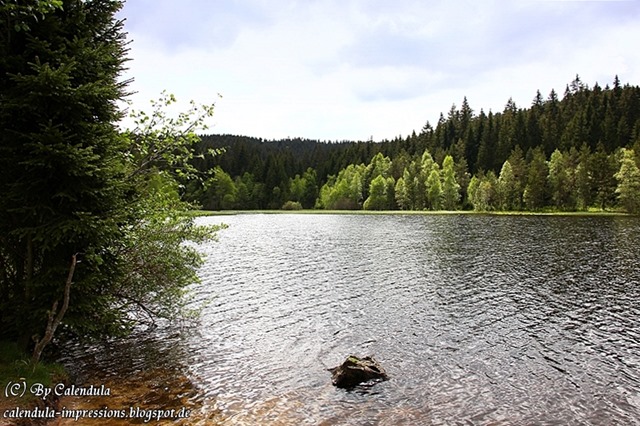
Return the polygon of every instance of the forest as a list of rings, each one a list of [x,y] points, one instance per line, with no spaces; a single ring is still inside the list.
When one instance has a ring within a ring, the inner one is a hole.
[[[474,111],[465,96],[459,108],[454,103],[446,114],[441,113],[435,126],[427,121],[419,133],[384,141],[324,141],[301,139],[268,140],[232,135],[203,135],[197,149],[202,154],[216,149],[220,154],[206,159],[201,155],[193,160],[194,167],[207,178],[200,181],[184,181],[184,198],[209,210],[296,209],[443,210],[514,211],[556,211],[619,210],[635,213],[639,212],[640,176],[640,87],[621,83],[618,76],[603,88],[596,82],[591,88],[577,76],[566,87],[561,98],[554,89],[545,98],[538,90],[528,107],[519,107],[510,98],[501,112]]]

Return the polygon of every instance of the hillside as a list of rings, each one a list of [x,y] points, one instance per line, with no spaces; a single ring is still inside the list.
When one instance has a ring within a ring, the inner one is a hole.
[[[566,87],[561,98],[553,89],[545,99],[539,91],[533,96],[531,106],[519,107],[509,98],[503,111],[475,112],[465,97],[459,108],[454,104],[446,114],[442,113],[435,125],[427,121],[418,135],[414,131],[409,137],[380,141],[346,141],[334,142],[300,139],[291,139],[272,141],[233,135],[203,135],[200,149],[223,148],[224,154],[195,164],[202,172],[212,172],[212,177],[201,187],[188,187],[187,197],[210,209],[280,208],[286,201],[299,201],[305,207],[362,208],[370,193],[373,176],[365,172],[376,154],[387,159],[389,170],[384,172],[384,179],[393,178],[394,194],[387,190],[385,208],[441,208],[439,201],[432,205],[419,200],[428,195],[420,193],[414,201],[406,203],[396,197],[395,188],[400,178],[415,180],[418,192],[428,191],[427,179],[433,170],[423,170],[426,152],[440,171],[447,156],[452,158],[458,200],[452,208],[478,208],[478,202],[469,198],[469,184],[484,181],[496,194],[486,196],[481,209],[537,209],[547,207],[571,210],[593,207],[606,208],[617,204],[615,173],[619,172],[623,148],[632,149],[640,143],[640,87],[621,83],[616,76],[611,86],[601,87],[597,82],[591,88],[577,77]],[[320,196],[324,185],[333,186],[350,166],[358,176],[350,196],[335,196],[343,201],[327,205]],[[507,159],[516,180],[519,201],[506,206],[498,198],[498,181]],[[553,185],[562,185],[564,192],[577,192],[576,185],[582,185],[583,198],[567,201],[553,194]],[[551,183],[550,166],[563,168],[561,183]],[[530,176],[532,165],[538,168],[538,177]],[[539,192],[536,202],[531,201],[531,190]],[[524,201],[524,193],[529,183],[529,203]],[[579,178],[575,173],[580,163],[583,176]],[[445,183],[440,175],[440,186]],[[440,198],[433,189],[435,199]]]

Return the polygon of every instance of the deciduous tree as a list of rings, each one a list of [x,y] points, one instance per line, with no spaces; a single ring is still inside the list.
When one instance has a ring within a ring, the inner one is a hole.
[[[456,175],[454,161],[452,156],[449,155],[445,157],[443,162],[442,175],[442,197],[444,210],[456,210],[460,199],[460,186],[456,179]]]
[[[502,210],[509,211],[517,209],[519,196],[517,182],[510,162],[506,160],[503,165],[498,180],[498,185],[497,192],[499,200],[499,208]]]
[[[439,171],[437,168],[433,168],[426,181],[427,193],[427,201],[429,209],[434,210],[440,210],[442,207],[443,194]]]
[[[632,149],[622,149],[622,157],[619,170],[615,176],[618,182],[616,190],[620,204],[627,212],[635,214],[640,213],[640,170],[638,167],[635,154]]]

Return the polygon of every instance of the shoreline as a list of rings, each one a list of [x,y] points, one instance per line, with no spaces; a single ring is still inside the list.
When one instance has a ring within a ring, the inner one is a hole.
[[[419,211],[385,210],[378,211],[370,210],[319,210],[314,209],[292,210],[266,210],[222,210],[218,211],[202,210],[193,210],[189,213],[195,216],[228,216],[250,214],[290,214],[325,215],[329,214],[340,215],[402,215],[413,216],[417,215],[426,216],[459,215],[502,216],[558,216],[581,217],[632,217],[635,215],[617,211],[603,211],[599,210],[589,211],[559,212],[543,211],[536,212],[530,211],[488,211],[482,212],[469,210],[441,211]]]

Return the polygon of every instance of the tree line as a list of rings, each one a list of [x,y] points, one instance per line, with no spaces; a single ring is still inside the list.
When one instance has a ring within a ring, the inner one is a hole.
[[[519,108],[510,98],[501,112],[475,113],[465,97],[459,109],[454,103],[446,115],[442,114],[434,128],[428,121],[419,133],[384,141],[335,142],[294,139],[274,141],[227,135],[207,135],[202,137],[200,152],[213,148],[224,150],[223,154],[212,159],[195,161],[195,168],[210,176],[201,183],[185,183],[185,196],[208,209],[244,209],[289,208],[441,210],[470,209],[483,210],[539,210],[548,209],[565,211],[618,208],[637,211],[629,202],[638,186],[631,158],[637,168],[640,149],[640,87],[621,84],[617,75],[611,85],[589,87],[577,76],[566,88],[561,99],[553,89],[545,99],[538,90],[528,108]]]

